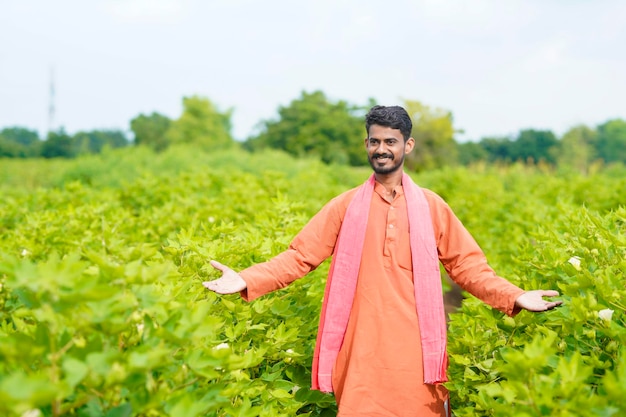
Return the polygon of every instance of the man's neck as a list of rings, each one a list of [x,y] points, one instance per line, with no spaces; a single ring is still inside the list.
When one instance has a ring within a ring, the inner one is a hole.
[[[384,186],[388,193],[391,194],[397,186],[402,184],[403,169],[398,169],[398,170],[388,174],[379,174],[375,173],[375,178],[377,182]]]

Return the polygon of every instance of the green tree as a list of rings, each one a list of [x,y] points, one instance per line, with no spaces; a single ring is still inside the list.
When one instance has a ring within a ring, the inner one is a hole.
[[[487,162],[511,162],[513,158],[513,150],[514,142],[508,137],[485,137],[480,140],[479,144],[485,151],[487,155]]]
[[[598,155],[605,163],[620,162],[626,163],[626,121],[619,119],[614,119],[606,122],[597,127],[598,134],[597,136],[596,147]]]
[[[117,130],[92,130],[94,131],[78,132],[72,137],[75,154],[96,153],[100,153],[104,147],[117,148],[127,146],[129,142],[124,132]]]
[[[293,100],[289,105],[278,107],[278,120],[269,120],[262,122],[261,133],[248,139],[245,144],[246,148],[253,150],[268,148],[280,149],[298,157],[309,156],[317,157],[326,163],[333,163],[357,165],[367,165],[367,158],[363,142],[366,135],[363,118],[366,111],[365,107],[351,105],[344,101],[330,102],[322,91],[316,91],[309,93],[303,91],[298,99]]]
[[[557,162],[555,156],[559,143],[555,135],[551,131],[528,129],[520,132],[513,145],[512,159],[515,161],[521,161],[527,163],[535,163],[542,161],[554,164]]]
[[[0,131],[0,156],[24,158],[29,157],[34,157],[39,155],[41,142],[38,134],[36,131],[21,127],[9,127]]]
[[[57,131],[49,132],[46,140],[43,142],[41,154],[44,158],[57,158],[55,157],[71,158],[76,155],[76,150],[73,139],[62,128]]]
[[[168,117],[153,111],[153,113],[149,115],[141,114],[130,121],[131,130],[134,135],[134,143],[137,145],[146,145],[158,151],[165,149],[168,145],[166,137],[166,133],[170,126],[171,121]]]
[[[489,155],[485,148],[479,143],[470,141],[470,142],[459,143],[457,147],[458,149],[458,158],[459,162],[463,165],[470,165],[477,162],[482,161],[486,161]]]
[[[183,97],[183,112],[179,119],[172,122],[165,135],[167,145],[189,143],[199,145],[206,148],[225,148],[233,145],[234,141],[231,134],[232,124],[231,122],[232,108],[224,112],[220,112],[212,102],[207,98],[197,96]]]
[[[571,128],[565,133],[561,139],[558,153],[556,159],[559,166],[565,166],[573,168],[582,174],[587,174],[590,163],[596,158],[596,153],[594,145],[597,139],[597,131],[584,125],[580,125]]]
[[[414,151],[408,156],[406,162],[408,169],[418,171],[431,169],[446,165],[455,165],[458,161],[458,149],[454,138],[455,130],[453,126],[453,117],[451,112],[443,109],[430,107],[418,101],[404,100],[405,107],[413,122],[413,134],[416,144]]]

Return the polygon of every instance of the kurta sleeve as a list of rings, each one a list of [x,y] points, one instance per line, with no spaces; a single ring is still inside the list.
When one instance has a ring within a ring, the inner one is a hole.
[[[295,280],[304,276],[313,270],[332,254],[346,209],[354,190],[351,190],[336,197],[324,206],[306,225],[295,237],[287,249],[268,261],[254,265],[240,272],[241,277],[246,281],[247,288],[240,293],[243,299],[251,301],[269,292],[285,287]]]
[[[435,232],[439,258],[451,279],[457,283],[462,288],[486,303],[510,316],[514,315],[520,311],[515,308],[515,300],[525,291],[501,277],[490,267],[482,250],[474,239],[444,200],[432,191],[424,190],[430,207],[434,230]]]

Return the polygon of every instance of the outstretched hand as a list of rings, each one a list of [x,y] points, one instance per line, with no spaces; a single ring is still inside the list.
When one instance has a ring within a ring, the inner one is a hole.
[[[559,292],[552,290],[532,290],[524,293],[517,298],[515,302],[516,307],[533,312],[540,312],[550,310],[562,304],[562,300],[552,301],[543,300],[543,297],[554,297],[559,296]]]
[[[247,284],[240,275],[233,270],[222,264],[213,260],[209,262],[214,268],[222,272],[222,276],[215,280],[202,282],[202,285],[208,289],[219,294],[230,294],[239,292],[247,288]]]

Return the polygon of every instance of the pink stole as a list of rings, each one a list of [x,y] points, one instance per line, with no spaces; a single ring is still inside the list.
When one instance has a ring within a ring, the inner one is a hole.
[[[374,192],[375,178],[373,174],[356,192],[346,211],[339,235],[326,285],[313,361],[312,378],[312,388],[325,392],[332,392],[332,370],[342,344],[355,294],[371,200]],[[422,190],[404,172],[402,183],[408,211],[409,227],[416,307],[420,329],[423,355],[424,383],[433,384],[447,381],[446,371],[447,365],[446,343],[447,339],[445,315],[437,249],[428,203]]]

